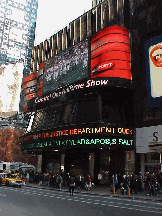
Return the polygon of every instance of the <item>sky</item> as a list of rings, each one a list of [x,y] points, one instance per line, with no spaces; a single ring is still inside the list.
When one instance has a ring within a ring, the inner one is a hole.
[[[51,36],[55,33],[62,29],[75,19],[77,18],[92,8],[92,0],[57,0],[59,1],[53,0],[38,0],[38,4],[37,17],[36,23],[35,42],[35,46],[42,42]]]

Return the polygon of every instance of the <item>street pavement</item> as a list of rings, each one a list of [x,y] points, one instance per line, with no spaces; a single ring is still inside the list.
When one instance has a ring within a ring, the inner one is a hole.
[[[154,202],[151,200],[145,200],[131,199],[125,196],[109,195],[91,194],[84,191],[79,190],[75,192],[71,197],[66,188],[61,191],[51,189],[48,187],[44,187],[36,185],[30,185],[30,187],[23,186],[22,188],[2,186],[0,189],[0,215],[4,215],[29,216],[42,216],[46,215],[51,216],[131,216],[162,216],[162,202],[158,201]]]
[[[154,201],[158,201],[162,202],[162,194],[158,194],[158,196],[149,196],[146,191],[142,192],[138,192],[136,195],[134,191],[130,195],[130,196],[127,195],[125,190],[124,196],[123,194],[122,196],[120,189],[114,194],[110,192],[110,187],[102,186],[104,187],[93,186],[92,190],[90,191],[85,190],[87,189],[83,189],[76,187],[75,186],[74,194],[76,193],[87,194],[96,195],[105,196],[122,197],[123,199],[126,198],[133,199],[150,200],[156,202]],[[48,185],[43,185],[41,186],[37,183],[29,183],[29,187],[45,189],[54,190],[59,191],[59,190],[52,187],[46,186]],[[64,192],[68,192],[69,194],[69,189],[67,188],[62,187],[62,191]]]

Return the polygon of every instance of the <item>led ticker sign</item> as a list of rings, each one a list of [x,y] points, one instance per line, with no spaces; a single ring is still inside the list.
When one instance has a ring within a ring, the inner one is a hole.
[[[94,146],[98,145],[107,146],[132,146],[133,148],[133,140],[131,139],[113,138],[100,138],[102,139],[96,138],[93,139],[89,138],[81,138],[79,139],[73,139],[61,140],[57,140],[42,142],[35,143],[22,145],[21,149],[31,149],[36,148],[51,147],[68,146]]]
[[[61,130],[49,132],[45,132],[37,134],[31,135],[26,136],[21,138],[20,140],[23,141],[30,140],[34,140],[47,138],[58,137],[70,136],[75,135],[86,135],[90,134],[93,135],[95,134],[110,135],[110,134],[115,136],[124,135],[133,135],[133,130],[131,129],[126,128],[102,127],[87,127],[85,128],[79,128],[71,129]]]
[[[123,79],[131,80],[131,68],[130,47],[130,43],[129,32],[125,27],[119,26],[110,26],[101,30],[91,37],[91,65],[90,78],[92,79],[102,77],[120,78]]]

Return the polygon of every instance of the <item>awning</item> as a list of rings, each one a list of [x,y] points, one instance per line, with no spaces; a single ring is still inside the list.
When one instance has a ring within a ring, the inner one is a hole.
[[[162,152],[162,141],[159,141],[155,142],[150,142],[149,145],[149,149],[152,150],[160,152]]]

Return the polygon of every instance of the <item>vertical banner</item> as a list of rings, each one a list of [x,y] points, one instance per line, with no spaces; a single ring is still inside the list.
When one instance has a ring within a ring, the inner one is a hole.
[[[39,70],[37,76],[37,96],[42,96],[43,81],[43,76],[44,62],[42,62],[39,66]]]
[[[33,74],[30,74],[30,75],[23,78],[22,83],[22,92],[24,103],[24,112],[28,111],[27,110],[27,102],[33,98],[36,97],[36,93],[37,81],[37,72]]]

